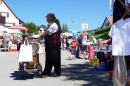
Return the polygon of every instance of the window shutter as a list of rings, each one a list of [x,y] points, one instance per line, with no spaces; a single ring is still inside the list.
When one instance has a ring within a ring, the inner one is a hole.
[[[2,4],[2,0],[0,0],[0,6]]]
[[[0,16],[2,16],[2,12],[0,12]]]
[[[5,17],[4,16],[0,16],[0,22],[1,24],[5,24]]]
[[[9,17],[9,12],[7,12],[7,17]]]

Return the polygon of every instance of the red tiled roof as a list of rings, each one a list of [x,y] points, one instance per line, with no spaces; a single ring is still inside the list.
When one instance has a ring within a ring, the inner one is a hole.
[[[111,25],[113,24],[113,17],[111,16],[112,17],[107,17],[107,18]]]

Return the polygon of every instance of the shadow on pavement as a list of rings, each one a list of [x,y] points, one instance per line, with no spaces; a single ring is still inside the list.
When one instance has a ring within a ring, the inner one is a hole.
[[[15,80],[25,80],[30,79],[32,79],[36,77],[34,76],[38,73],[37,72],[32,70],[33,71],[26,71],[22,72],[22,79],[20,78],[20,74],[19,71],[14,71],[12,74],[11,72],[11,76],[9,76]]]
[[[83,63],[85,64],[71,64],[67,67],[66,65],[62,65],[62,73],[63,73],[62,75],[68,78],[64,81],[71,80],[71,81],[75,80],[84,81],[87,83],[85,84],[78,84],[76,85],[85,86],[112,86],[112,82],[113,81],[109,80],[108,73],[108,71],[95,71],[92,66],[91,68],[88,63]]]

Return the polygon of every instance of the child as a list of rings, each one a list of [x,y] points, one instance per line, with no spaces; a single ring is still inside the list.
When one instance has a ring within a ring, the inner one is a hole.
[[[77,38],[73,37],[73,41],[70,43],[71,55],[71,60],[74,60],[74,58],[76,54],[76,52],[78,48],[78,42],[77,44],[76,39]]]

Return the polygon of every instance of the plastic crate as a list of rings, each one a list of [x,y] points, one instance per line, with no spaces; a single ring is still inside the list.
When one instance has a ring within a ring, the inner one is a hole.
[[[109,69],[105,66],[94,66],[94,70],[99,71],[107,71]]]

